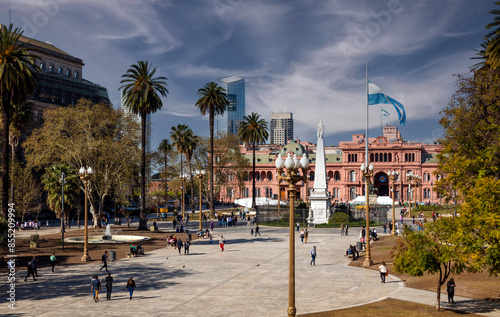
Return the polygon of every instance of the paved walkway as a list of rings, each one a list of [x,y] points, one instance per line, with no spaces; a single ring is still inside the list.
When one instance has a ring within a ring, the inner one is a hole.
[[[117,316],[235,316],[286,316],[288,281],[288,229],[261,227],[262,236],[251,237],[247,226],[216,228],[215,244],[209,244],[207,240],[198,240],[191,245],[191,255],[181,255],[173,248],[156,250],[143,257],[119,260],[108,265],[115,280],[111,302],[106,300],[104,285],[98,304],[93,301],[90,289],[90,277],[95,274],[104,279],[105,273],[99,271],[100,263],[62,267],[56,267],[56,273],[51,273],[49,268],[40,268],[38,281],[23,282],[25,272],[19,272],[16,283],[16,311],[10,311],[4,298],[0,313],[12,316],[92,316],[96,315]],[[336,229],[311,229],[308,244],[301,244],[300,239],[296,239],[296,305],[298,314],[337,309],[379,301],[388,297],[435,305],[435,293],[407,288],[401,280],[390,274],[386,284],[381,284],[378,272],[347,266],[348,262],[343,255],[346,246],[356,241],[360,230],[352,228],[348,237],[340,236]],[[471,310],[485,316],[500,316],[500,311],[489,303],[462,298],[456,298],[459,302],[455,307]],[[132,274],[138,286],[131,302],[125,289],[126,280]],[[314,244],[318,248],[317,266],[311,266],[309,252]],[[217,243],[219,233],[227,238],[226,251],[221,252]],[[5,295],[6,279],[5,275],[1,291]]]

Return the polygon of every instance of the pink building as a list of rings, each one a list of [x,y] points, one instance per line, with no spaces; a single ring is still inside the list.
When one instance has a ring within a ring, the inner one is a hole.
[[[397,127],[385,126],[383,130],[383,135],[375,138],[369,138],[369,160],[374,166],[374,176],[371,183],[377,190],[379,196],[391,196],[392,183],[389,179],[388,172],[393,170],[399,172],[399,177],[395,183],[395,202],[406,202],[410,200],[410,187],[412,192],[411,199],[425,202],[436,203],[440,200],[436,192],[432,188],[437,178],[433,173],[437,167],[437,155],[441,150],[443,146],[408,142],[403,139]],[[346,202],[364,194],[364,181],[360,171],[361,164],[365,162],[365,134],[353,134],[352,140],[340,142],[338,147],[325,147],[326,169],[328,180],[328,189],[334,202]],[[316,154],[316,144],[291,140],[284,146],[264,145],[256,151],[256,197],[278,198],[278,192],[281,192],[281,200],[287,200],[286,184],[281,184],[279,191],[277,181],[275,180],[276,172],[274,161],[278,154],[285,156],[289,153],[300,156],[306,152],[310,160],[309,176],[307,184],[299,183],[297,197],[303,200],[306,196],[307,188],[311,193],[314,183],[314,174]],[[252,172],[250,167],[244,190],[240,191],[236,183],[230,183],[222,189],[219,199],[225,202],[231,202],[239,198],[251,197],[252,183]],[[417,187],[414,180],[410,186],[410,180],[405,176],[409,171],[423,178]],[[252,160],[252,149],[242,146],[241,150],[251,164]]]

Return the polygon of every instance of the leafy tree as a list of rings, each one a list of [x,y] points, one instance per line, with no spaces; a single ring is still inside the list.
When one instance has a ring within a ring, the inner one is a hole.
[[[462,247],[456,237],[456,233],[458,229],[457,224],[454,218],[442,218],[433,223],[428,223],[425,230],[416,232],[410,231],[407,227],[404,229],[402,238],[396,241],[396,245],[391,251],[391,255],[394,259],[392,264],[397,273],[405,273],[411,276],[423,276],[424,273],[434,274],[439,272],[436,288],[437,295],[436,310],[440,310],[440,305],[441,287],[447,280],[451,273],[458,274],[462,273],[466,267],[467,259],[467,255],[463,253]]]
[[[186,141],[185,147],[185,151],[186,159],[188,160],[189,168],[190,179],[191,191],[191,197],[194,197],[193,179],[192,166],[192,158],[195,150],[198,144],[198,137],[195,135],[190,134],[192,135],[189,135]],[[194,212],[194,204],[191,198],[190,201],[191,210]]]
[[[140,153],[138,149],[139,139],[139,127],[133,116],[105,105],[94,105],[86,100],[80,100],[76,106],[49,109],[44,112],[44,125],[39,129],[35,130],[26,142],[26,154],[29,168],[43,169],[50,165],[59,164],[70,165],[75,171],[84,166],[90,166],[95,170],[89,188],[90,211],[94,219],[94,225],[100,226],[99,215],[103,212],[104,200],[112,194],[114,190],[125,183],[129,184],[133,183],[138,170]],[[84,190],[83,182],[79,182],[80,189]]]
[[[65,173],[64,193],[65,217],[69,219],[69,207],[75,206],[75,198],[77,195],[79,184],[79,178],[75,170],[66,165],[58,164],[59,165],[54,165],[47,168],[45,173],[42,178],[43,189],[48,193],[47,202],[50,208],[56,213],[57,218],[61,218],[62,212],[62,173]],[[63,222],[61,222],[61,231],[63,228]]]
[[[139,225],[139,230],[147,230],[146,211],[146,120],[146,116],[155,112],[161,109],[163,105],[160,96],[166,97],[168,92],[167,87],[166,78],[162,76],[158,77],[154,77],[157,67],[152,69],[148,62],[142,61],[138,61],[136,65],[132,65],[122,77],[120,90],[123,90],[124,104],[136,115],[140,115],[141,119],[141,141],[142,145],[141,168],[141,213]]]
[[[19,28],[13,28],[12,23],[10,26],[2,25],[0,31],[0,104],[3,128],[2,133],[2,199],[1,204],[2,212],[2,216],[6,218],[6,213],[8,209],[10,179],[9,158],[9,138],[12,116],[16,109],[25,103],[25,102],[35,89],[38,79],[36,72],[39,70],[35,63],[37,57],[31,53],[32,49],[26,47],[18,40],[24,32]]]
[[[209,117],[210,133],[210,155],[209,162],[210,194],[209,203],[210,207],[210,217],[214,217],[215,213],[213,204],[214,200],[214,163],[213,159],[214,155],[214,124],[215,116],[224,114],[229,104],[229,101],[225,92],[225,89],[219,86],[214,82],[208,82],[204,87],[199,89],[197,93],[200,97],[196,104],[203,116],[208,113]]]
[[[252,112],[252,114],[244,117],[243,122],[241,122],[239,131],[238,135],[243,142],[249,142],[252,146],[252,152],[253,156],[252,167],[253,174],[252,187],[252,208],[255,208],[256,204],[255,199],[256,190],[255,189],[255,167],[256,163],[255,160],[255,156],[256,144],[260,144],[265,143],[269,136],[267,123],[264,119],[260,119],[260,115],[256,113]]]
[[[17,163],[12,166],[14,171],[12,184],[14,185],[14,195],[16,198],[16,211],[21,214],[21,219],[24,223],[24,216],[27,214],[37,214],[41,209],[43,200],[42,199],[42,190],[39,183],[28,168],[22,167]]]

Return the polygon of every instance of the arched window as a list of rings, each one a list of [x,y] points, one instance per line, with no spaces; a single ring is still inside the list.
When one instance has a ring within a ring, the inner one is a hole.
[[[356,180],[356,171],[352,170],[353,171],[350,171],[349,177],[351,182],[355,182]]]
[[[384,162],[387,162],[388,160],[388,158],[387,153],[384,153]]]
[[[253,181],[253,172],[249,172],[248,175],[248,181]]]
[[[415,155],[416,154],[412,153],[412,162],[416,161],[415,160]]]
[[[333,173],[334,172],[330,171],[328,173],[328,178],[329,180],[333,180]]]
[[[354,154],[354,162],[358,162],[357,154]]]
[[[374,155],[372,152],[370,155],[370,161],[373,162],[374,160]]]
[[[262,181],[266,181],[267,179],[266,180],[267,173],[263,171],[262,173],[261,171],[261,179]]]
[[[350,190],[350,198],[351,200],[356,198],[357,197],[356,193],[356,189],[355,187],[351,187]]]
[[[389,153],[388,156],[388,162],[392,162],[392,153]]]
[[[272,181],[273,179],[272,173],[269,171],[267,173],[267,177],[268,181]]]
[[[341,179],[340,172],[338,171],[336,171],[334,175],[334,180],[336,181],[340,181]]]
[[[314,181],[315,177],[315,174],[312,170],[309,175],[309,179],[310,181]]]
[[[408,153],[405,153],[405,162],[408,162]]]
[[[379,157],[378,153],[375,153],[375,162],[378,162],[379,161]]]

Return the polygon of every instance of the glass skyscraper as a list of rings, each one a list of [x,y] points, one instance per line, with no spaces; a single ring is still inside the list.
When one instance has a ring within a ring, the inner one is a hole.
[[[229,101],[229,105],[225,113],[221,116],[217,116],[215,128],[217,133],[229,133],[238,135],[240,124],[242,122],[245,115],[245,79],[237,76],[227,76],[229,77],[220,78],[221,86],[226,89],[227,97]]]

